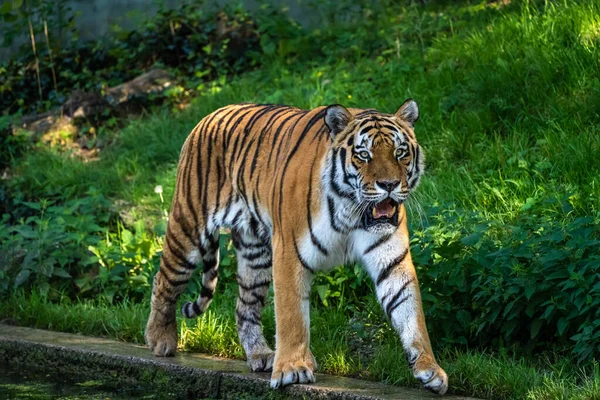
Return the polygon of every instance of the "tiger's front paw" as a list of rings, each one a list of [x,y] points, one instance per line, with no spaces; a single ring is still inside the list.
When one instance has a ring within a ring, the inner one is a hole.
[[[151,316],[146,327],[145,338],[147,344],[154,355],[160,357],[173,356],[177,349],[178,336],[177,331],[177,326],[175,321],[168,323],[161,323],[156,319]]]
[[[298,360],[294,361],[276,360],[271,377],[271,388],[276,389],[292,384],[300,383],[301,384],[312,383],[317,382],[314,373],[316,366],[314,358],[310,352],[305,356]]]
[[[413,369],[414,377],[422,383],[425,388],[439,395],[444,395],[448,388],[448,377],[444,370],[437,365],[437,363],[433,362],[425,364],[417,362]]]

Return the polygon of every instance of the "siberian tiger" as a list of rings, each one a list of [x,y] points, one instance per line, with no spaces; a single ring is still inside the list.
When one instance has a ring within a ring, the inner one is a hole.
[[[272,371],[271,386],[277,388],[296,383],[312,383],[317,365],[309,347],[309,294],[314,272],[356,260],[363,264],[374,281],[378,299],[400,336],[404,350],[415,377],[434,393],[445,394],[449,380],[435,360],[426,328],[417,279],[410,254],[406,211],[403,204],[417,185],[423,172],[424,157],[412,127],[419,117],[418,104],[409,98],[393,116],[370,109],[347,109],[340,105],[305,110],[279,105],[239,104],[222,108],[205,117],[193,130],[183,146],[178,167],[177,181],[159,270],[154,279],[150,313],[145,335],[148,345],[156,356],[172,356],[177,348],[176,302],[200,262],[203,270],[201,292],[196,300],[183,305],[181,314],[190,319],[205,312],[213,297],[219,268],[219,228],[230,227],[237,254],[239,293],[236,309],[238,335],[252,371]],[[261,314],[272,279],[274,284],[276,328],[276,351],[270,349],[262,333]]]

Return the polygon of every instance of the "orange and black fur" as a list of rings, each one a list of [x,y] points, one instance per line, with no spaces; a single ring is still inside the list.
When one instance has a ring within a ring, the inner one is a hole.
[[[176,302],[200,261],[203,269],[201,293],[196,301],[185,303],[181,311],[186,318],[196,317],[206,310],[212,299],[217,282],[219,261],[219,228],[230,227],[237,254],[239,293],[236,310],[238,333],[253,371],[272,370],[271,387],[276,388],[295,383],[315,382],[316,363],[309,347],[309,296],[311,281],[315,271],[354,261],[363,263],[375,283],[378,299],[400,336],[415,377],[433,392],[444,394],[448,386],[447,377],[434,358],[425,324],[416,274],[410,255],[406,212],[403,203],[418,183],[423,171],[423,156],[412,127],[418,117],[418,106],[408,99],[395,114],[384,114],[374,110],[348,109],[338,105],[307,110],[277,105],[238,104],[222,108],[204,118],[190,134],[181,151],[176,185],[160,268],[154,280],[151,311],[146,330],[146,341],[156,356],[172,356],[177,348]],[[262,334],[261,314],[272,279],[274,285],[277,351],[270,350]]]

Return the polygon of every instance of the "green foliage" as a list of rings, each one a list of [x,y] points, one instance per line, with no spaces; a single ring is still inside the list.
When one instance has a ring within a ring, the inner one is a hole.
[[[117,233],[110,233],[106,226],[110,222],[109,201],[92,188],[87,192],[87,197],[69,200],[60,205],[53,205],[51,201],[23,202],[29,215],[21,218],[13,224],[7,224],[11,217],[5,213],[0,230],[0,293],[23,287],[35,289],[44,296],[56,297],[58,291],[81,297],[102,297],[111,302],[116,298],[142,299],[150,288],[152,278],[157,269],[158,261],[157,253],[162,246],[155,236],[147,234],[142,221],[135,224],[135,234],[119,225]]]
[[[600,335],[592,336],[600,324],[600,298],[594,294],[600,290],[600,256],[597,251],[600,240],[600,217],[567,218],[563,221],[534,214],[536,209],[509,224],[496,222],[459,210],[446,209],[430,217],[430,226],[414,232],[412,250],[423,290],[423,299],[434,336],[446,343],[492,346],[524,346],[528,350],[543,348],[570,348],[572,339],[575,343],[574,351],[581,361],[588,361],[592,356],[598,357]]]
[[[24,202],[23,205],[29,209],[29,216],[20,218],[15,225],[8,225],[9,215],[3,215],[3,223],[0,227],[0,255],[2,267],[0,271],[2,285],[1,289],[6,291],[11,285],[14,289],[35,284],[37,289],[45,295],[49,292],[51,284],[60,287],[70,284],[77,265],[88,265],[93,262],[85,247],[94,244],[99,240],[98,235],[104,229],[98,224],[107,223],[106,214],[101,211],[108,206],[106,198],[92,191],[89,198],[68,201],[61,205],[54,205],[49,201],[43,200],[39,202]]]
[[[319,298],[313,298],[313,301],[321,302],[325,307],[332,306],[342,307],[348,304],[353,304],[358,302],[361,297],[373,293],[371,287],[367,284],[366,280],[368,276],[365,270],[358,265],[344,265],[336,268],[332,271],[317,274],[313,282],[314,291]]]

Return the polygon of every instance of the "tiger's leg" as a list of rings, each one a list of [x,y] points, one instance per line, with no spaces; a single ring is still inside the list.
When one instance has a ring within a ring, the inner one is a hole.
[[[236,321],[239,338],[247,357],[247,362],[253,371],[270,371],[273,365],[274,353],[267,344],[263,334],[261,320],[262,312],[268,293],[272,277],[272,259],[270,243],[262,241],[250,232],[242,232],[238,230],[232,230],[232,238],[237,254],[239,294],[236,309]]]
[[[448,387],[448,378],[444,370],[439,367],[433,354],[426,326],[416,274],[409,250],[408,234],[404,225],[394,235],[361,240],[362,246],[356,242],[361,251],[363,260],[366,267],[375,283],[377,296],[380,303],[400,336],[407,359],[415,377],[424,384],[424,387],[438,394],[444,394]],[[405,231],[400,235],[399,231]]]
[[[271,379],[271,388],[277,388],[295,383],[311,383],[315,382],[314,372],[318,366],[310,350],[310,312],[309,302],[310,286],[312,282],[312,271],[305,267],[295,251],[293,243],[286,243],[285,249],[281,239],[273,235],[273,255],[274,259],[273,268],[275,304],[276,330],[276,352]]]
[[[205,312],[212,301],[218,279],[219,255],[219,230],[218,228],[210,232],[206,230],[202,233],[200,243],[200,255],[202,259],[202,287],[200,293],[195,301],[188,301],[183,304],[181,311],[183,316],[187,318],[194,318]]]
[[[173,356],[177,348],[176,304],[180,295],[184,290],[196,267],[199,260],[199,253],[192,233],[193,229],[180,224],[181,220],[176,219],[177,215],[175,212],[173,217],[170,221],[167,229],[163,251],[160,262],[160,269],[154,278],[151,302],[151,310],[145,332],[145,339],[151,350],[157,356]]]

